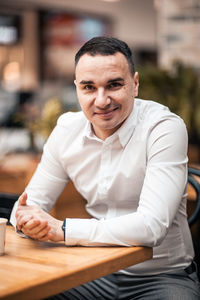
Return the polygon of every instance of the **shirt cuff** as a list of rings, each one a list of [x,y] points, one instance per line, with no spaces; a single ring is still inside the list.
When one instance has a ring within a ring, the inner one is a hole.
[[[93,235],[92,232],[97,225],[98,221],[99,220],[93,219],[83,219],[71,218],[67,218],[66,221],[65,241],[65,244],[69,246],[77,245],[81,245],[85,246],[92,245],[91,242],[91,236]],[[96,245],[96,243],[93,244]]]
[[[15,229],[17,233],[18,234],[23,237],[28,238],[22,231],[17,229],[16,224],[16,219],[15,215],[17,210],[18,205],[18,201],[16,201],[14,205],[11,213],[10,220],[9,220],[11,224]]]
[[[13,226],[14,227],[16,228],[16,217],[15,217],[18,206],[18,201],[16,201],[13,207],[10,218],[10,222]]]

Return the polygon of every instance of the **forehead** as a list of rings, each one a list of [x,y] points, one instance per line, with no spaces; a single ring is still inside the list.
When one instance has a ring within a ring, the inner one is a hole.
[[[109,74],[113,73],[113,75],[116,73],[125,73],[130,72],[128,63],[124,55],[119,52],[116,53],[112,55],[98,55],[92,56],[88,54],[84,54],[80,59],[76,67],[75,73],[76,77],[83,76],[95,76],[95,74],[103,75],[104,74],[109,73]]]

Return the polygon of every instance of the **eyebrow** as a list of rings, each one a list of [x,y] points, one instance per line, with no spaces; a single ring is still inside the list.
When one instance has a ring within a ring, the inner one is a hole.
[[[120,77],[116,77],[118,78],[115,78],[108,80],[107,84],[108,83],[112,83],[118,81],[123,81],[124,83],[124,79]],[[93,84],[95,83],[91,80],[86,81],[88,80],[83,80],[79,82],[81,83],[80,84],[84,85],[89,84]]]
[[[119,77],[112,79],[108,80],[108,83],[112,83],[118,81],[123,81],[124,83],[124,79],[120,77]]]
[[[79,83],[84,85],[87,84],[94,84],[94,82],[90,80],[86,81],[88,80],[83,80]]]

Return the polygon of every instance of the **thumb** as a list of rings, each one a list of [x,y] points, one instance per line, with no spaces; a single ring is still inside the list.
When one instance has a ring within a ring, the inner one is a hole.
[[[19,202],[19,207],[20,205],[25,206],[26,205],[27,197],[27,193],[25,192],[23,192],[19,198],[18,200]]]

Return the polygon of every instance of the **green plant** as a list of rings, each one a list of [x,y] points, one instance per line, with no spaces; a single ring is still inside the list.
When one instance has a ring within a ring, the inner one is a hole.
[[[61,102],[58,98],[49,98],[51,99],[47,100],[43,107],[41,111],[41,115],[36,119],[30,122],[29,123],[27,127],[28,127],[31,132],[36,133],[40,133],[46,140],[54,128],[57,122],[58,117],[63,113],[63,108]]]
[[[64,112],[63,106],[61,101],[57,97],[52,97],[45,102],[43,107],[40,102],[27,103],[23,108],[23,110],[16,113],[13,117],[16,123],[28,130],[30,139],[30,147],[29,147],[31,151],[37,151],[37,147],[35,141],[36,136],[41,136],[46,141],[51,132],[56,125],[58,117]]]
[[[170,110],[175,113],[182,117],[186,124],[188,130],[190,143],[196,144],[200,144],[200,91],[199,78],[197,73],[192,67],[183,65],[183,64],[177,62],[174,66],[172,71],[163,70],[150,66],[139,69],[140,79],[140,88],[139,97],[156,101],[169,107]]]

